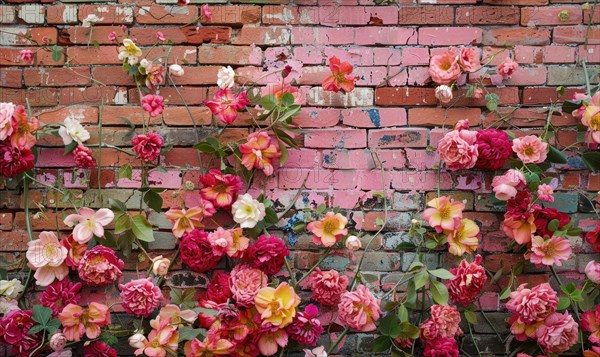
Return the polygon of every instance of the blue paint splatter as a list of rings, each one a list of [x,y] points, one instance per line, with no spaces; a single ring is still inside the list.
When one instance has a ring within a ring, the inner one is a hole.
[[[380,127],[380,119],[381,121],[379,110],[377,109],[369,109],[365,111],[368,113],[370,120],[375,126],[376,127]]]
[[[298,222],[305,222],[304,216],[303,212],[297,212],[297,213],[293,215],[282,229],[283,232],[287,234],[289,244],[292,246],[295,246],[297,239],[298,235],[302,232],[298,233],[294,232],[294,225]]]

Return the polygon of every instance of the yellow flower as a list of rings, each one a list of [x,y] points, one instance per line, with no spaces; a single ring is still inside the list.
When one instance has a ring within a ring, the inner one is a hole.
[[[142,56],[142,52],[140,48],[136,46],[134,42],[130,39],[123,39],[123,45],[119,47],[119,53],[118,58],[121,60],[126,60],[130,65],[134,65],[138,63],[138,57]]]
[[[256,307],[261,316],[262,322],[269,322],[275,326],[282,328],[291,323],[296,313],[296,308],[300,303],[300,298],[291,286],[284,282],[280,284],[277,288],[267,287],[260,289],[255,298]]]
[[[450,253],[456,256],[461,256],[465,253],[472,253],[478,248],[478,240],[477,236],[479,232],[479,228],[474,221],[465,218],[460,221],[461,223],[457,229],[453,231],[443,231],[448,236],[449,250]]]

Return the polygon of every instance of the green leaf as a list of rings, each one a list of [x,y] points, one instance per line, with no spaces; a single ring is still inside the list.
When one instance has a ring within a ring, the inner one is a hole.
[[[118,343],[118,338],[112,333],[107,330],[102,330],[99,340],[105,343],[110,346],[113,346]]]
[[[60,326],[60,321],[57,319],[51,319],[46,325],[46,329],[50,335],[51,334],[54,333]]]
[[[473,311],[469,310],[465,310],[464,313],[466,320],[472,325],[478,324],[477,323],[477,316]]]
[[[30,334],[35,334],[39,332],[40,332],[45,329],[45,326],[38,324],[39,325],[34,325],[29,329],[27,333]]]
[[[76,141],[72,141],[71,143],[65,146],[64,155],[65,155],[71,152],[77,147],[78,143]]]
[[[273,109],[279,104],[277,99],[275,96],[271,95],[265,95],[267,96],[263,96],[260,100],[259,103],[264,109],[269,110],[269,111]]]
[[[287,160],[288,156],[288,152],[287,147],[286,147],[284,142],[280,140],[278,140],[278,144],[281,154],[280,159],[279,157],[280,165],[284,165]]]
[[[377,217],[375,221],[375,225],[379,226],[383,226],[384,224],[383,218],[382,220],[380,217]]]
[[[456,277],[446,269],[436,269],[434,270],[430,270],[429,273],[439,278],[448,280],[453,279]]]
[[[400,242],[396,248],[396,249],[400,251],[411,251],[415,249],[416,247],[414,243],[410,242]]]
[[[62,58],[62,47],[55,45],[52,48],[52,60],[55,62],[59,62]]]
[[[563,152],[554,147],[554,146],[550,145],[550,149],[547,155],[547,159],[549,162],[561,164],[566,164],[568,156]]]
[[[122,201],[110,198],[109,199],[109,204],[112,210],[115,211],[126,212],[127,210],[126,206],[125,205]]]
[[[319,215],[323,213],[325,211],[326,207],[326,205],[322,203],[323,204],[319,204],[316,209],[316,213]]]
[[[422,262],[418,261],[414,261],[409,267],[408,271],[412,271],[418,268],[423,268],[424,266],[424,264]]]
[[[295,99],[293,95],[291,93],[287,92],[282,96],[281,102],[283,106],[288,107],[294,104]]]
[[[147,206],[152,209],[156,212],[161,212],[163,203],[163,199],[159,194],[152,190],[148,190],[148,191],[144,193],[143,199]]]
[[[209,143],[205,142],[201,142],[197,144],[193,147],[202,152],[211,154],[216,152],[216,151]]]
[[[600,171],[600,152],[586,152],[582,154],[582,159],[584,163],[587,167],[593,171]]]
[[[437,248],[438,244],[435,240],[429,239],[425,242],[425,247],[428,249],[433,249]]]
[[[550,221],[547,226],[547,229],[553,232],[557,230],[558,230],[560,222],[556,219],[554,219]]]
[[[560,296],[558,300],[557,308],[556,309],[560,311],[563,310],[567,309],[571,304],[571,302],[569,298],[568,297]]]
[[[132,175],[132,166],[129,164],[125,164],[119,168],[118,178],[120,179],[123,178],[130,179],[131,181]]]
[[[419,333],[420,331],[418,327],[408,322],[402,322],[400,325],[400,330],[401,332],[398,337],[405,338],[415,339],[419,337]]]
[[[448,301],[448,291],[445,285],[440,282],[436,280],[431,280],[430,285],[430,290],[433,300],[438,304],[443,305],[447,305]]]
[[[212,137],[208,137],[206,140],[206,141],[209,145],[215,149],[220,149],[221,146],[219,140],[216,138]]]
[[[414,278],[415,287],[417,290],[425,286],[429,280],[429,275],[426,269],[423,269],[417,273]]]
[[[50,308],[42,306],[43,305],[34,305],[32,309],[32,319],[42,325],[45,326],[50,320],[52,316],[52,311]]]
[[[388,351],[392,345],[392,343],[391,339],[387,336],[379,336],[373,340],[372,345],[372,351],[377,353],[384,352]]]
[[[201,329],[194,329],[193,327],[189,326],[184,326],[179,329],[179,341],[180,343],[184,341],[192,340],[197,337],[201,334],[207,330]]]
[[[131,224],[130,217],[125,213],[120,213],[115,216],[115,227],[114,232],[115,234],[119,234],[131,229]]]
[[[153,242],[154,240],[153,232],[152,227],[145,217],[142,215],[136,215],[131,218],[131,228],[133,233],[139,240],[147,242]]]
[[[409,308],[415,309],[417,300],[417,295],[414,281],[410,280],[407,285],[406,298],[405,305]]]
[[[575,101],[569,100],[567,100],[563,102],[562,107],[562,111],[565,113],[571,114],[574,111],[580,108],[582,103],[581,104],[582,101],[581,100]]]
[[[197,304],[194,299],[194,295],[195,291],[193,288],[181,289],[176,288],[172,288],[170,294],[171,299],[172,303],[179,305],[183,309],[190,309],[195,308]]]
[[[269,207],[265,209],[265,221],[270,224],[272,225],[278,223],[279,220],[277,215],[275,211],[272,207]]]
[[[395,314],[390,313],[380,320],[379,327],[379,331],[382,335],[391,337],[392,338],[397,338],[400,333],[400,327],[399,322]]]
[[[409,317],[408,309],[406,308],[404,304],[400,304],[398,308],[398,317],[401,323],[403,322],[407,322]]]

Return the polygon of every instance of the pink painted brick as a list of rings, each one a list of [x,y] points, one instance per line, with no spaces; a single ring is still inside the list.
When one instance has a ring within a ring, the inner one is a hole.
[[[511,58],[511,51],[508,49],[500,47],[495,47],[485,46],[482,50],[482,62],[490,66],[496,66],[503,62],[507,58]]]
[[[405,149],[392,149],[390,150],[375,150],[378,156],[383,165],[384,169],[405,169],[407,164],[405,156]]]
[[[388,75],[387,70],[388,72],[388,67],[358,67],[353,70],[353,75],[357,75],[358,79],[355,84],[358,86],[379,86],[385,84],[385,80]]]
[[[357,187],[358,179],[355,170],[330,170],[308,169],[282,169],[278,171],[278,187],[284,189],[299,189],[307,176],[306,185],[306,189],[327,189],[331,188],[340,189],[353,189]]]
[[[322,47],[318,47],[307,45],[309,46],[295,47],[293,53],[294,59],[301,61],[304,65],[319,64],[324,64],[324,56],[322,52]]]
[[[439,157],[436,151],[432,151],[423,149],[417,149],[405,148],[406,156],[407,161],[408,159],[407,167],[412,169],[421,170],[429,170],[433,169],[437,167],[439,163]]]
[[[302,44],[308,44],[335,45],[354,44],[354,29],[346,28],[328,28],[306,27],[293,27],[291,35],[291,41],[293,45]]]
[[[348,48],[330,47],[323,47],[323,53],[326,58],[330,58],[334,56],[338,57],[341,61],[346,61],[354,65],[369,66],[373,66],[373,49],[365,47],[352,47]]]
[[[579,47],[579,59],[586,60],[586,62],[591,63],[600,63],[600,45],[592,45],[584,46],[586,45],[582,45],[580,46]]]
[[[64,149],[60,148],[39,148],[38,155],[36,163],[36,167],[75,167],[76,165],[73,158],[73,155],[64,155]]]
[[[306,149],[288,149],[288,158],[282,168],[311,168],[318,167],[321,163],[321,154],[318,150]]]
[[[327,26],[348,25],[390,25],[398,23],[398,7],[394,6],[373,6],[369,7],[363,6],[358,7],[350,6],[321,6],[319,9],[320,24]]]
[[[297,82],[300,85],[321,85],[323,79],[331,74],[329,67],[323,66],[312,66],[310,67],[304,67],[302,70],[302,75]]]
[[[166,172],[152,171],[148,176],[148,181],[150,186],[154,187],[172,189],[177,189],[182,187],[182,172],[171,170]],[[117,181],[116,186],[112,185],[107,185],[107,187],[126,188],[137,188],[141,187],[141,170],[133,170],[131,179],[122,178]]]
[[[341,109],[323,108],[317,108],[303,107],[300,114],[293,118],[293,123],[298,126],[302,128],[309,128],[332,127],[338,124],[340,120],[341,116]]]
[[[480,28],[468,27],[426,27],[424,28],[419,28],[418,36],[419,38],[419,44],[424,45],[440,46],[455,45],[480,44],[482,40],[482,31]]]
[[[363,190],[375,190],[382,191],[382,177],[380,169],[376,169],[372,170],[363,170],[356,173],[359,179],[359,188]],[[383,181],[387,189],[390,185],[392,172],[386,171],[383,177]]]
[[[409,86],[422,86],[426,85],[431,82],[429,71],[429,67],[412,67],[408,69],[408,80],[407,82]]]
[[[341,115],[344,125],[363,128],[373,128],[393,126],[403,126],[407,124],[407,120],[406,109],[402,108],[371,108],[369,109],[348,109],[342,110]]]
[[[402,86],[406,86],[408,79],[408,69],[404,68],[393,68],[389,71],[391,72],[389,76],[388,85],[394,87]]]
[[[365,199],[367,194],[356,190],[336,190],[334,194],[331,195],[331,206],[338,207],[345,209],[352,209],[356,208],[359,202]]]
[[[563,25],[578,24],[582,22],[582,15],[583,17],[581,6],[554,6],[550,7],[525,7],[521,9],[521,25],[531,27],[549,25]]]
[[[521,64],[527,64],[540,63],[542,59],[543,54],[542,52],[542,48],[533,46],[527,46],[519,45],[515,46],[513,59],[517,62]]]
[[[389,173],[391,180],[392,187],[397,190],[402,191],[425,190],[436,190],[438,179],[436,171],[394,171]],[[449,172],[442,172],[440,178],[440,189],[448,190],[452,188],[452,178]]]
[[[574,63],[576,58],[577,49],[573,47],[565,46],[545,46],[543,49],[543,63]]]
[[[545,66],[531,67],[526,67],[520,66],[510,78],[503,82],[507,85],[542,85],[546,83],[547,73]]]
[[[356,30],[356,45],[375,45],[379,44],[384,45],[404,45],[417,44],[417,32],[411,28],[387,27],[365,27]]]
[[[436,128],[429,131],[429,146],[434,147],[432,148],[437,148],[439,142],[445,135],[450,129],[446,128],[447,129],[440,128]]]
[[[429,50],[427,47],[407,47],[402,50],[402,66],[421,65],[428,65],[430,61]]]
[[[311,148],[363,148],[367,146],[367,139],[366,130],[347,128],[340,127],[336,128],[319,130],[305,130],[304,145]]]
[[[369,149],[359,149],[355,150],[339,149],[334,150],[327,150],[323,151],[322,166],[329,169],[349,169],[368,170],[376,168],[374,157]]]
[[[403,128],[389,129],[369,130],[369,147],[374,148],[393,148],[416,147],[423,147],[427,146],[427,136],[428,130],[424,128]]]
[[[320,87],[312,87],[308,93],[308,104],[314,106],[330,106],[337,107],[370,106],[374,105],[374,90],[371,88],[357,87],[352,92],[344,94],[340,92],[337,93],[329,91],[325,91]]]
[[[374,60],[373,64],[378,65],[395,66],[400,65],[403,56],[401,50],[397,49],[387,48],[374,48],[373,50]]]

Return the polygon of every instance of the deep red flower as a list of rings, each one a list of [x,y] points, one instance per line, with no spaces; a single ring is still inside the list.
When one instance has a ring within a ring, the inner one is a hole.
[[[469,263],[465,260],[462,260],[458,268],[451,269],[450,272],[455,275],[455,278],[450,281],[447,286],[450,297],[453,303],[457,303],[466,306],[472,303],[477,297],[482,290],[487,280],[487,276],[485,270],[481,265],[482,259],[481,255],[477,255],[473,263]]]
[[[548,225],[551,221],[555,219],[559,221],[558,230],[565,226],[570,222],[570,218],[568,214],[560,212],[553,208],[542,208],[536,205],[533,209],[533,213],[535,218],[534,224],[536,225],[536,235],[544,237],[549,237],[553,235],[553,232],[548,229]]]
[[[214,302],[218,304],[224,303],[232,297],[230,286],[230,275],[227,273],[218,271],[213,274],[213,276],[211,280],[207,287],[207,299]]]
[[[527,190],[520,190],[513,199],[509,199],[507,202],[507,211],[504,217],[509,216],[516,220],[527,220],[531,213],[531,209],[530,206],[532,197],[531,193]]]
[[[427,357],[458,357],[459,353],[457,344],[455,338],[449,338],[439,337],[434,339],[426,341],[425,347],[423,355]]]
[[[268,275],[272,275],[279,272],[285,261],[284,260],[289,255],[289,251],[285,244],[281,239],[277,238],[273,235],[269,236],[261,235],[254,244],[251,245],[246,251],[244,258],[245,261],[253,265],[264,272]]]
[[[30,149],[25,148],[21,149],[13,147],[7,139],[6,141],[0,142],[0,175],[6,177],[14,177],[34,167],[34,162],[35,158]]]
[[[221,256],[214,255],[212,246],[208,238],[208,233],[203,230],[194,229],[194,230],[183,235],[180,244],[180,252],[183,263],[190,267],[193,271],[201,273],[213,269],[218,264],[221,259]]]
[[[80,291],[82,287],[82,282],[73,283],[65,279],[57,281],[46,287],[46,290],[39,295],[39,300],[42,305],[51,309],[54,316],[57,316],[63,309],[67,305],[71,303],[74,304],[78,304],[80,297]]]
[[[295,317],[292,323],[286,327],[286,331],[292,339],[303,345],[314,346],[322,333],[323,333],[324,329],[320,321],[317,317],[319,312],[316,306],[312,304],[308,304],[303,312],[298,312]]]
[[[218,169],[213,168],[206,174],[200,177],[203,188],[200,192],[203,198],[212,202],[215,207],[226,209],[230,208],[233,202],[237,199],[238,193],[241,190],[243,183],[240,177],[232,174],[224,174]]]
[[[74,159],[76,164],[80,167],[85,169],[89,169],[93,168],[97,166],[96,160],[92,157],[92,151],[87,147],[81,144],[77,144],[79,145],[73,150]]]
[[[478,158],[475,167],[492,171],[500,169],[504,166],[505,161],[512,155],[512,144],[506,132],[495,129],[486,129],[478,131],[477,136],[477,142]]]
[[[85,252],[79,263],[78,271],[80,279],[90,286],[104,286],[109,285],[116,281],[122,274],[121,268],[122,270],[124,267],[124,262],[118,258],[113,250],[107,247],[98,245]]]
[[[0,344],[7,344],[12,347],[12,352],[15,356],[22,357],[28,357],[42,342],[42,333],[29,334],[28,332],[31,327],[36,324],[32,318],[32,310],[11,310],[2,318],[0,318]]]
[[[100,341],[95,341],[84,347],[84,357],[117,357],[117,351],[104,343]]]
[[[600,252],[600,224],[598,224],[594,230],[586,233],[585,236],[587,242],[592,245],[593,249],[597,252]]]
[[[139,135],[135,136],[132,140],[133,148],[132,150],[136,153],[141,160],[148,162],[153,161],[159,157],[161,148],[162,148],[164,142],[162,137],[157,133],[153,132],[149,132],[144,135]]]

